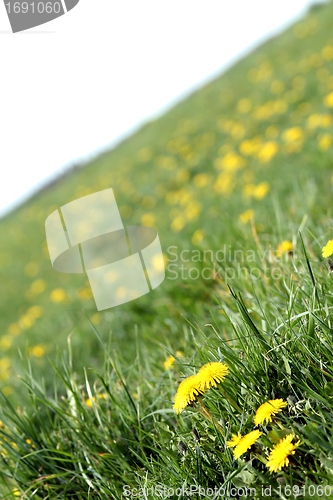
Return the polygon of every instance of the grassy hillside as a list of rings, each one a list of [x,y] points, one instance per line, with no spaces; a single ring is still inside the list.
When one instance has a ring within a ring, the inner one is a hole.
[[[252,488],[246,498],[262,498],[262,488],[271,487],[270,498],[333,498],[333,402],[332,277],[328,260],[322,257],[322,248],[333,236],[332,209],[333,167],[333,4],[314,8],[301,22],[269,42],[157,120],[149,123],[118,147],[64,177],[0,221],[0,380],[2,384],[0,418],[3,496],[42,499],[79,498],[118,499],[128,496],[151,499],[159,496],[155,487],[163,485],[174,489],[160,498],[187,498],[175,490],[185,484],[204,488],[202,498],[212,498],[206,488],[224,487],[224,498],[234,498],[231,488]],[[166,264],[166,279],[159,288],[133,302],[98,313],[85,276],[56,273],[51,266],[45,239],[44,220],[57,208],[77,198],[112,186],[125,225],[152,225],[159,233]],[[179,389],[180,414],[172,408],[179,383],[210,362],[201,385]],[[290,455],[278,471],[270,470],[269,454],[278,441]],[[272,419],[256,425],[255,412],[267,400],[280,400]],[[245,451],[237,457],[237,436],[257,431],[242,442]]]

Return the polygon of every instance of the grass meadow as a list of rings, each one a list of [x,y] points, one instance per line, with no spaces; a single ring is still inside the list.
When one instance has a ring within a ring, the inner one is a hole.
[[[333,237],[333,3],[313,8],[304,19],[265,44],[223,74],[113,149],[64,175],[0,221],[0,498],[47,499],[141,499],[296,498],[333,499],[333,264],[329,259],[333,244],[322,250]],[[122,306],[97,312],[86,275],[59,274],[51,267],[45,236],[45,218],[60,206],[72,200],[112,186],[124,224],[153,226],[158,231],[165,259],[166,279],[156,290]]]

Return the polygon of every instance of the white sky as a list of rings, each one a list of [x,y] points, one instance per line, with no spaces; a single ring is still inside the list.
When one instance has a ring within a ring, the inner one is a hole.
[[[158,115],[206,81],[217,75],[224,68],[264,40],[302,16],[313,0],[83,0],[67,14],[47,24],[25,32],[12,34],[4,5],[0,0],[0,42],[1,64],[0,97],[0,214],[4,213],[34,190],[42,182],[79,159],[84,159],[114,144],[149,118]]]

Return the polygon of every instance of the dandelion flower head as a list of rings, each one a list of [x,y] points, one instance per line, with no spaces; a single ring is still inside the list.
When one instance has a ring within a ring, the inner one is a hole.
[[[285,407],[287,406],[287,402],[283,401],[283,399],[273,399],[275,400],[270,400],[262,404],[257,410],[255,415],[254,422],[256,426],[265,422],[267,423],[272,421],[272,416],[275,416],[279,412]]]
[[[279,244],[277,248],[276,253],[278,257],[281,257],[283,254],[292,252],[294,247],[293,246],[292,242],[288,240],[284,240]]]
[[[237,446],[241,440],[242,439],[242,435],[239,433],[237,434],[232,434],[232,436],[230,440],[226,443],[228,448],[233,448]]]
[[[226,364],[219,362],[211,362],[202,366],[197,374],[200,384],[200,390],[203,392],[211,388],[216,386],[225,379],[226,375],[229,373],[229,369]]]
[[[197,397],[199,396],[202,391],[200,389],[200,384],[197,375],[192,375],[181,382],[179,386],[176,394],[174,400],[174,405],[173,407],[176,413],[180,413],[189,405],[196,401]]]
[[[237,459],[249,449],[259,438],[262,434],[263,433],[258,430],[254,430],[247,434],[242,437],[239,442],[236,446],[234,450],[234,458]]]
[[[299,445],[300,441],[294,444],[292,442],[294,435],[289,433],[285,438],[281,439],[273,448],[270,453],[268,459],[266,466],[269,468],[270,472],[276,472],[285,466],[288,466],[289,462],[289,455],[293,455],[297,446]]]
[[[326,258],[332,255],[333,253],[333,239],[331,240],[329,240],[326,245],[322,248],[322,254],[323,258]]]

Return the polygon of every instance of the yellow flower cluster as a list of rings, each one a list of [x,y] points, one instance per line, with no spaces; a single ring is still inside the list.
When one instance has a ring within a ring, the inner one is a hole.
[[[300,441],[293,444],[294,434],[288,434],[285,438],[281,439],[270,451],[267,460],[266,466],[270,472],[276,472],[289,464],[289,456],[294,454],[297,446],[299,445]],[[261,436],[262,432],[256,429],[242,436],[241,433],[233,434],[230,440],[226,442],[227,448],[234,448],[233,453],[235,461],[239,458],[251,448]],[[272,418],[284,408],[288,405],[283,399],[274,399],[263,403],[257,410],[254,419],[255,426],[266,423],[272,422]]]

